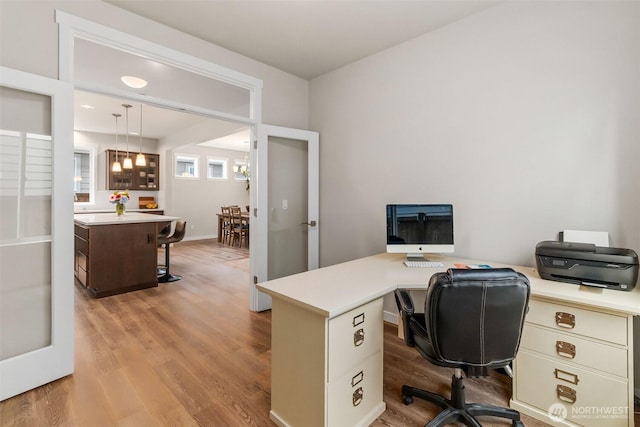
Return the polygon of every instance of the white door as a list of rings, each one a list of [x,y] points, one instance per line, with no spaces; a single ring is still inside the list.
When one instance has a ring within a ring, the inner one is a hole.
[[[73,244],[73,92],[70,84],[6,68],[0,67],[0,379],[0,401],[73,373],[74,360]]]
[[[252,147],[252,161],[257,179],[257,188],[252,188],[251,201],[252,210],[250,237],[250,250],[252,282],[250,307],[254,312],[271,309],[271,297],[257,290],[254,284],[318,268],[319,254],[319,134],[316,132],[265,125],[259,125],[257,129],[257,147]]]

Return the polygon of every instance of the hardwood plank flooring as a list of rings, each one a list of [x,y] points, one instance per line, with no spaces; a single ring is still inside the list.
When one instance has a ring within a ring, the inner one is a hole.
[[[0,403],[0,426],[5,427],[32,426],[270,426],[270,344],[271,312],[255,313],[248,310],[248,250],[228,247],[212,240],[177,243],[171,250],[171,273],[183,275],[183,280],[154,288],[93,300],[77,282],[75,291],[76,341],[74,374]],[[434,406],[417,400],[410,406],[402,405],[399,389],[405,383],[448,394],[452,370],[433,366],[397,338],[397,327],[386,323],[384,358],[384,398],[388,409],[371,425],[376,426],[422,426],[439,411]],[[496,373],[487,379],[466,380],[467,400],[506,405],[510,394],[509,378]],[[547,424],[523,416],[526,426],[543,426]],[[506,422],[487,423],[482,425],[511,425]],[[159,260],[164,260],[160,249]]]

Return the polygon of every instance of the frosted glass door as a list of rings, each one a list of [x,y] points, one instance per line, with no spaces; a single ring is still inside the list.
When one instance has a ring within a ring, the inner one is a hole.
[[[68,84],[0,67],[0,380],[0,401],[69,374],[73,371],[73,280],[72,253],[73,189],[72,88]]]
[[[258,181],[257,220],[251,223],[258,226],[251,238],[252,244],[252,273],[259,282],[275,279],[317,268],[319,257],[318,253],[319,215],[318,173],[319,167],[319,136],[316,132],[262,125],[258,129],[257,170]],[[271,308],[271,301],[269,296],[252,287],[252,310],[261,311]]]

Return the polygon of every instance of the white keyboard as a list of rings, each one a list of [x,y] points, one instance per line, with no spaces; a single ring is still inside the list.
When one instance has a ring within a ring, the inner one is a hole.
[[[405,266],[406,266],[410,268],[437,268],[444,267],[444,264],[442,262],[434,261],[421,260],[417,261],[410,260],[406,260],[407,261],[404,261]]]

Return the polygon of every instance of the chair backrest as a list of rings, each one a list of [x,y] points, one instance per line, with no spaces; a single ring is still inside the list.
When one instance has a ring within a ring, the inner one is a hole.
[[[231,222],[235,225],[241,225],[242,223],[241,208],[238,206],[232,206],[230,207],[231,213],[231,218],[232,218]]]
[[[511,269],[450,269],[446,272],[436,273],[431,277],[425,303],[425,326],[436,358],[448,363],[459,363],[470,366],[487,367],[502,367],[515,358],[519,345],[530,293],[529,282],[525,276]]]
[[[230,223],[231,215],[231,210],[229,206],[221,206],[221,210],[223,221],[226,224]]]
[[[176,225],[173,233],[170,237],[173,242],[177,242],[182,240],[184,238],[186,231],[186,220],[180,219],[176,220]]]

